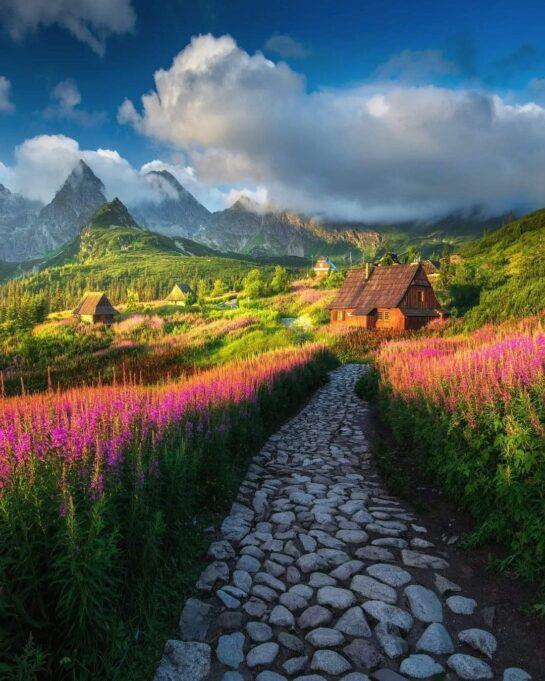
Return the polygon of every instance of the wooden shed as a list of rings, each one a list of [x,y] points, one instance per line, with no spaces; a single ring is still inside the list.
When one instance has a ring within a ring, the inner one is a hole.
[[[317,277],[321,278],[327,275],[331,271],[337,271],[337,268],[331,259],[325,256],[319,256],[314,265],[313,270]]]
[[[183,303],[185,304],[189,298],[194,297],[194,293],[192,289],[188,284],[184,283],[176,283],[167,297],[166,300],[172,302]]]
[[[337,297],[329,307],[331,323],[355,326],[372,329],[390,329],[399,330],[418,329],[443,314],[432,287],[422,265],[416,264],[396,264],[388,266],[376,266],[368,264],[363,268],[350,270]]]
[[[77,317],[82,321],[94,324],[99,323],[112,324],[115,316],[119,313],[112,305],[104,292],[87,292],[73,311],[73,315]]]

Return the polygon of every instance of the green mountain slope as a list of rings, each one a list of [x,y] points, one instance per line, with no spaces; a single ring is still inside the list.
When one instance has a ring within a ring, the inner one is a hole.
[[[512,222],[474,242],[467,244],[460,252],[463,261],[455,270],[452,288],[455,306],[465,296],[470,305],[464,320],[467,328],[474,328],[484,323],[519,317],[545,310],[545,209],[541,209]]]

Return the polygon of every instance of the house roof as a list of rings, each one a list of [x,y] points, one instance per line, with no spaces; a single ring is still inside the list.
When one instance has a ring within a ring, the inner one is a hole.
[[[356,269],[348,270],[342,286],[337,296],[330,305],[328,309],[342,309],[355,307],[363,289],[366,284],[365,275],[365,269]]]
[[[167,297],[167,300],[172,300],[183,299],[188,294],[192,293],[191,287],[186,283],[176,283]]]
[[[362,292],[358,299],[355,311],[356,315],[367,315],[375,308],[393,308],[398,306],[420,267],[420,264],[397,264],[389,266],[376,267],[373,271]]]
[[[104,292],[86,292],[72,313],[75,315],[113,315],[117,314],[117,310],[112,305]]]
[[[314,266],[315,269],[319,264],[319,263],[323,263],[325,262],[329,267],[335,271],[337,271],[337,267],[336,266],[330,258],[325,256],[319,256]]]

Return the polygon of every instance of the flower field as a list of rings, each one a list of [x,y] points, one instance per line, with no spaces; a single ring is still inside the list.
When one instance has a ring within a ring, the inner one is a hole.
[[[16,668],[19,678],[105,678],[125,655],[135,631],[149,618],[153,619],[165,571],[182,572],[190,585],[192,575],[188,560],[202,534],[194,530],[224,508],[234,494],[247,461],[265,437],[319,385],[331,360],[322,345],[312,345],[272,352],[205,371],[187,379],[147,386],[128,383],[1,399],[0,405],[0,600],[3,628],[0,639],[0,675]]]
[[[515,569],[521,575],[545,582],[545,390],[545,316],[539,315],[513,323],[485,327],[469,335],[401,340],[382,345],[376,355],[375,364],[380,376],[381,409],[401,444],[410,443],[420,461],[453,496],[471,510],[479,524],[473,540],[495,540],[508,549],[503,567]]]

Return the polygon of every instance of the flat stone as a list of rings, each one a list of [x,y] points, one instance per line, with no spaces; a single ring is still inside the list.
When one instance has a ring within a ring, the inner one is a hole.
[[[276,605],[273,609],[269,617],[269,623],[273,625],[287,627],[291,627],[295,625],[295,620],[293,615],[285,606],[281,605]]]
[[[242,540],[249,532],[249,526],[243,517],[244,516],[235,515],[237,516],[227,516],[224,520],[221,527],[221,531],[225,539],[229,540],[238,541]]]
[[[361,548],[356,551],[356,556],[364,560],[393,561],[394,559],[394,554],[387,549],[379,546],[368,546]]]
[[[371,542],[373,546],[384,547],[391,547],[399,549],[404,549],[408,546],[408,542],[403,539],[395,537],[382,537],[375,539]]]
[[[311,598],[313,594],[313,590],[310,586],[303,584],[298,584],[289,588],[289,593],[293,593],[307,600]]]
[[[250,650],[246,657],[246,664],[251,668],[262,666],[270,665],[274,662],[279,650],[278,644],[273,642],[266,642]]]
[[[217,560],[225,560],[230,559],[235,557],[235,551],[233,547],[229,541],[225,540],[221,540],[212,543],[208,550],[208,556]]]
[[[493,672],[489,665],[485,662],[472,656],[463,654],[454,654],[448,658],[447,665],[456,672],[459,677],[467,681],[474,681],[482,679],[493,679]]]
[[[310,575],[309,585],[316,588],[324,586],[334,585],[336,584],[336,580],[330,576],[324,573],[319,572],[315,572]]]
[[[313,629],[323,625],[329,624],[333,618],[332,613],[321,605],[313,605],[306,609],[298,618],[298,626],[302,629],[311,628]]]
[[[442,622],[443,618],[442,605],[434,592],[420,585],[411,585],[406,587],[404,592],[408,600],[413,615],[419,620],[426,623],[437,622]]]
[[[251,639],[255,642],[260,643],[265,642],[271,639],[273,634],[271,627],[265,623],[253,621],[254,622],[248,622],[246,626],[246,630]]]
[[[416,644],[416,649],[419,651],[429,652],[437,654],[448,654],[454,652],[454,646],[451,637],[443,625],[439,623],[433,623],[428,626],[419,639]]]
[[[211,649],[207,644],[199,642],[186,642],[170,640],[166,643],[163,655],[153,681],[203,681],[209,677],[210,671]]]
[[[359,560],[352,560],[334,569],[329,575],[335,579],[343,581],[352,577],[355,573],[360,572],[363,566],[363,562]]]
[[[286,677],[275,672],[270,671],[266,670],[259,673],[256,678],[256,681],[287,681]]]
[[[375,681],[407,681],[407,677],[401,675],[389,669],[381,669],[376,671],[371,674],[371,678]]]
[[[286,588],[285,584],[280,580],[272,575],[264,572],[260,572],[255,575],[254,580],[256,583],[265,585],[280,592],[285,592]]]
[[[196,585],[198,590],[210,592],[217,582],[226,583],[229,579],[229,568],[226,562],[219,561],[214,561],[202,572]]]
[[[245,571],[249,573],[257,573],[259,570],[261,565],[259,561],[254,557],[246,554],[241,556],[238,561],[236,565],[236,569]]]
[[[180,618],[180,625],[181,639],[184,641],[205,641],[212,618],[213,609],[212,605],[206,604],[199,600],[194,598],[190,598],[186,602]]]
[[[288,566],[286,573],[286,579],[287,583],[294,584],[298,583],[301,578],[301,574],[299,570],[294,566]]]
[[[264,568],[266,572],[277,578],[285,574],[287,568],[273,561],[269,560],[265,560],[264,564]]]
[[[233,583],[236,587],[240,589],[246,593],[249,593],[252,585],[252,578],[249,572],[242,570],[234,570],[233,575]]]
[[[315,552],[317,545],[316,539],[308,535],[304,534],[299,534],[299,539],[306,553],[311,553]]]
[[[321,648],[334,647],[340,645],[344,642],[344,636],[339,630],[335,629],[321,627],[313,630],[306,635],[305,639],[312,645],[317,648]]]
[[[270,519],[273,523],[287,525],[291,525],[295,520],[295,515],[291,510],[286,512],[281,512],[272,514]]]
[[[491,633],[482,629],[474,628],[459,631],[458,638],[460,641],[469,645],[475,649],[481,652],[491,659],[497,648],[497,640]]]
[[[509,668],[504,671],[503,676],[503,681],[532,681],[532,677],[524,670],[520,668]]]
[[[315,552],[311,553],[305,554],[299,557],[296,562],[297,566],[303,573],[307,573],[312,572],[324,566],[326,561],[322,558],[318,553]]]
[[[439,557],[421,553],[420,552],[407,549],[403,549],[401,552],[403,563],[410,567],[423,568],[431,568],[436,570],[449,568],[449,565],[447,561]]]
[[[383,582],[392,587],[398,587],[403,586],[411,581],[412,578],[410,573],[403,569],[393,565],[379,563],[370,566],[367,568],[367,572],[370,576]]]
[[[243,648],[245,640],[244,634],[240,632],[235,632],[235,633],[223,635],[219,637],[216,652],[217,657],[221,663],[234,669],[238,668],[244,659]]]
[[[356,599],[355,595],[350,590],[342,588],[330,586],[324,586],[319,589],[317,595],[317,600],[320,605],[328,605],[339,610],[345,610],[354,604]]]
[[[267,609],[266,603],[259,598],[252,597],[242,606],[245,612],[251,617],[261,617]]]
[[[448,593],[457,592],[461,591],[461,587],[443,576],[439,574],[435,574],[434,578],[434,582],[437,589],[442,596]]]
[[[414,654],[403,660],[400,666],[401,673],[413,678],[422,679],[426,679],[444,673],[444,668],[432,658],[430,656],[423,654]]]
[[[238,672],[234,671],[228,671],[230,672],[226,672],[221,678],[221,681],[244,681],[243,675]]]
[[[370,616],[380,622],[388,623],[406,631],[410,630],[413,624],[413,617],[406,611],[398,607],[375,600],[366,601],[362,606],[363,610]]]
[[[307,667],[308,661],[308,656],[303,656],[299,657],[291,658],[285,662],[282,666],[284,670],[287,674],[292,675],[298,673],[302,671]]]
[[[369,537],[365,531],[361,530],[349,529],[339,530],[335,536],[340,540],[345,543],[352,544],[364,544],[368,541]]]
[[[476,608],[478,603],[473,599],[461,596],[452,596],[447,598],[446,602],[451,611],[455,613],[455,614],[472,615]]]
[[[302,640],[298,637],[294,635],[287,632],[280,632],[278,635],[278,640],[280,644],[289,650],[296,653],[302,653],[304,650],[304,645]]]
[[[365,598],[373,600],[379,600],[387,603],[394,604],[397,602],[397,593],[393,588],[371,577],[364,575],[356,575],[352,580],[350,587],[353,591],[355,591]]]
[[[311,675],[306,675],[297,677],[293,680],[296,681],[326,681],[326,680],[323,676],[314,674],[309,674]]]
[[[221,600],[224,606],[230,609],[237,609],[240,605],[240,600],[239,600],[228,592],[222,589],[221,589],[216,592],[217,597]]]
[[[409,648],[407,641],[400,636],[398,628],[388,623],[380,622],[375,627],[374,632],[382,649],[388,658],[393,659],[406,654]]]
[[[287,608],[292,612],[296,612],[305,608],[308,607],[308,599],[303,597],[295,592],[290,592],[280,594],[280,603]]]
[[[353,672],[344,676],[339,680],[342,681],[370,681],[369,677],[365,674],[360,672]]]
[[[342,650],[356,667],[363,667],[370,671],[380,665],[384,658],[382,654],[375,644],[371,641],[362,639],[355,639]]]
[[[349,662],[337,652],[330,650],[317,650],[314,654],[311,663],[311,669],[324,672],[328,674],[337,675],[350,670],[351,666]]]
[[[320,557],[324,560],[327,566],[334,568],[347,562],[350,560],[348,554],[343,551],[334,549],[326,548],[320,548],[317,552]]]
[[[370,637],[372,634],[362,609],[358,606],[354,606],[346,611],[340,618],[334,627],[345,634],[356,637]]]

